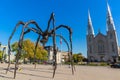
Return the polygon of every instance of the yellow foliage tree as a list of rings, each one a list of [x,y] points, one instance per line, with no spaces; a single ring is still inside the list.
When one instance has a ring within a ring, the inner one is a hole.
[[[35,49],[35,43],[31,41],[28,39],[27,39],[23,41],[23,45],[21,57],[22,59],[25,58],[29,59],[30,61],[32,59],[33,61]],[[48,54],[46,50],[39,44],[38,45],[36,53],[36,59],[39,60],[47,60],[47,56]],[[14,50],[17,54],[18,44],[18,42],[16,42],[12,44],[12,50],[14,53]]]
[[[3,53],[0,49],[0,60],[2,60],[2,55]]]

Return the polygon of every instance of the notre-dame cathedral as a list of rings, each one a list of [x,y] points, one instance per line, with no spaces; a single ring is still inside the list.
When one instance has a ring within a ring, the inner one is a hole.
[[[109,5],[107,3],[107,21],[106,19],[107,28],[106,30],[107,34],[105,35],[103,34],[99,31],[97,35],[94,34],[94,29],[92,25],[92,22],[89,11],[88,14],[88,24],[87,28],[88,26],[87,31],[87,55],[88,61],[104,61],[108,62],[106,61],[116,62],[118,58],[119,54],[119,51],[117,35],[114,23],[110,9]]]

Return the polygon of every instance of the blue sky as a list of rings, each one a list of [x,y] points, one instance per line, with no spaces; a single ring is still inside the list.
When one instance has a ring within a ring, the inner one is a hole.
[[[61,24],[64,24],[70,26],[73,30],[73,52],[75,53],[79,53],[79,52],[83,53],[83,55],[87,56],[86,39],[86,35],[88,15],[88,9],[89,9],[91,16],[91,17],[93,24],[95,34],[96,36],[98,32],[98,28],[104,34],[106,34],[106,20],[107,8],[106,0],[0,0],[0,41],[3,45],[7,45],[8,39],[13,29],[18,21],[23,21],[25,22],[31,20],[35,20],[44,31],[46,29],[48,20],[52,11],[53,12],[55,13],[55,18],[56,22],[55,25],[57,26]],[[110,6],[113,18],[115,24],[118,37],[119,45],[120,45],[120,5],[120,0],[108,0],[108,2]],[[19,34],[21,30],[21,28],[18,28],[18,29],[12,40],[13,43],[19,39]],[[25,38],[31,38],[32,41],[35,41],[37,37],[37,35],[31,32],[31,33],[25,36]],[[63,29],[61,29],[57,32],[60,33],[65,37],[68,39],[68,32]],[[66,51],[66,47],[64,43],[63,42],[62,49],[62,50]],[[57,42],[58,47],[60,47],[59,42],[60,41],[58,37]],[[51,40],[47,43],[47,45],[51,45],[52,43],[50,42]]]

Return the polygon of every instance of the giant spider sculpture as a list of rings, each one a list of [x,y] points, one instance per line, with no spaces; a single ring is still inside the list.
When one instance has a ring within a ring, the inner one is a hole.
[[[64,25],[60,25],[56,27],[55,28],[55,24],[54,13],[51,13],[50,20],[49,18],[47,29],[44,31],[42,31],[42,30],[35,21],[31,20],[25,23],[21,21],[17,23],[10,37],[9,36],[8,45],[8,49],[9,47],[8,53],[9,57],[8,60],[9,58],[9,63],[7,68],[6,73],[9,71],[10,63],[10,57],[11,51],[10,42],[17,28],[21,25],[22,25],[22,29],[19,41],[18,42],[18,52],[16,56],[15,62],[14,75],[14,79],[16,76],[16,72],[19,60],[19,56],[21,55],[22,49],[22,45],[24,38],[25,34],[30,33],[28,32],[32,31],[37,34],[38,34],[38,36],[35,47],[34,56],[34,63],[36,60],[36,52],[39,40],[43,45],[44,48],[47,41],[48,41],[49,37],[52,37],[53,41],[53,55],[54,53],[53,57],[54,61],[53,59],[54,63],[53,62],[54,66],[53,64],[54,68],[53,75],[53,79],[54,77],[57,66],[56,59],[57,50],[56,45],[56,36],[57,36],[63,39],[65,42],[68,48],[69,57],[71,62],[72,70],[72,74],[74,74],[73,62],[72,57],[72,29],[69,27]],[[68,30],[69,32],[69,43],[67,42],[63,36],[56,34],[56,30],[61,29],[59,28],[64,28]],[[51,30],[49,30],[50,26],[50,24],[52,21],[53,29]],[[30,23],[31,24],[35,25],[35,29],[34,27],[30,27]],[[36,65],[35,63],[35,67],[36,69]]]

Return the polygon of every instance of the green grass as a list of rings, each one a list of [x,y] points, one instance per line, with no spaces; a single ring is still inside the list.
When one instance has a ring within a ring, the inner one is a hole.
[[[109,65],[105,62],[100,62],[94,63],[96,62],[90,62],[90,63],[86,65],[91,66],[107,66]]]

